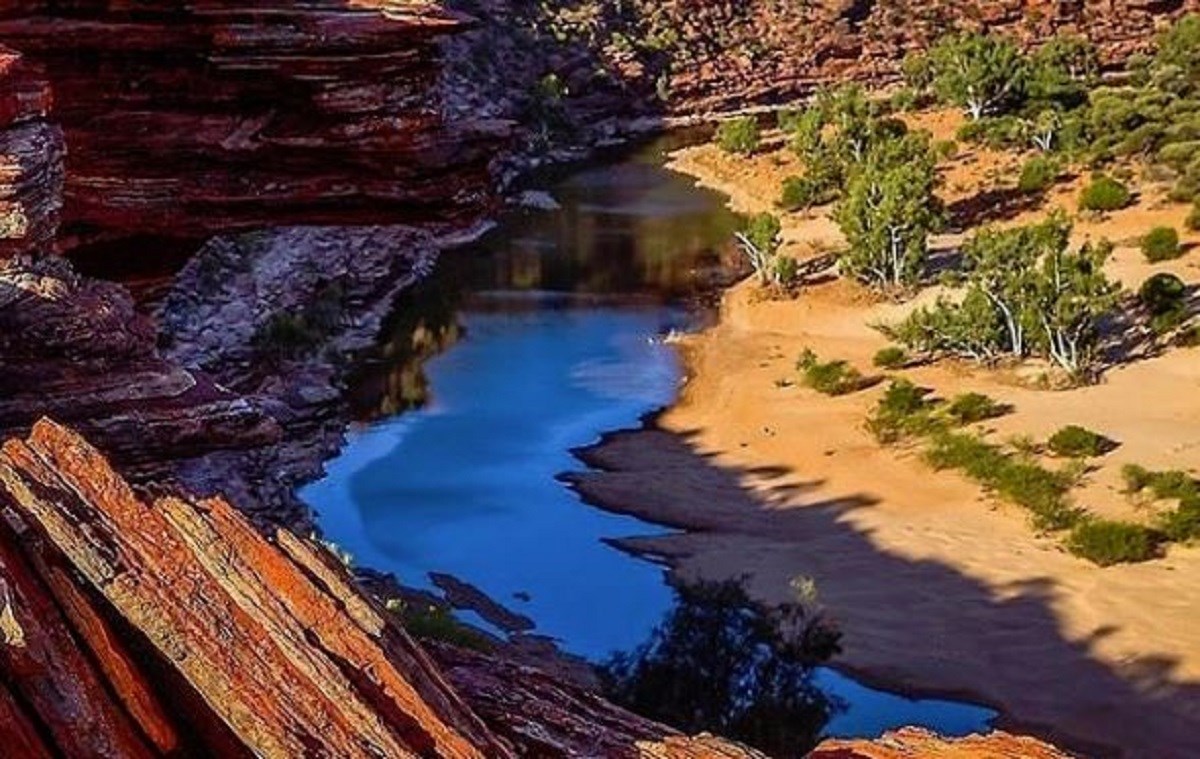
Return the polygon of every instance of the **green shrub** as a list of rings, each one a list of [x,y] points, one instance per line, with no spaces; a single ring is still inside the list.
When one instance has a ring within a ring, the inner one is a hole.
[[[1059,161],[1046,156],[1038,155],[1027,160],[1022,167],[1018,182],[1018,188],[1022,193],[1031,194],[1042,192],[1052,186],[1057,179],[1061,171]]]
[[[748,156],[754,153],[759,147],[761,140],[761,136],[757,120],[752,116],[746,116],[724,121],[718,126],[715,137],[717,144],[724,152]]]
[[[827,204],[836,199],[837,195],[836,187],[822,185],[821,181],[810,174],[802,176],[794,176],[786,178],[782,182],[779,206],[788,211],[806,210],[812,207]]]
[[[1173,542],[1183,542],[1190,541],[1200,538],[1200,496],[1192,496],[1182,500],[1176,508],[1161,515],[1158,520],[1158,527],[1167,539]]]
[[[303,315],[297,315],[286,312],[278,312],[271,315],[256,331],[251,339],[252,346],[261,354],[276,358],[295,358],[310,352],[320,344],[323,338],[321,332],[310,325]]]
[[[1132,201],[1132,194],[1124,184],[1113,178],[1105,175],[1101,175],[1094,178],[1082,191],[1079,198],[1079,209],[1103,212],[1118,210],[1127,207]]]
[[[1158,555],[1158,536],[1148,528],[1132,523],[1100,519],[1083,519],[1074,526],[1067,540],[1067,546],[1071,553],[1101,566],[1146,561]]]
[[[917,386],[907,379],[900,378],[892,381],[866,423],[866,427],[881,444],[892,444],[908,436],[931,434],[941,426],[932,413],[936,405],[928,396],[931,390]]]
[[[451,612],[443,607],[432,605],[425,606],[398,601],[389,601],[387,608],[400,616],[404,628],[414,637],[441,641],[460,647],[483,652],[493,650],[494,646],[486,636],[455,618]]]
[[[851,393],[863,388],[866,382],[863,376],[846,362],[840,360],[821,362],[807,349],[796,366],[803,372],[805,385],[825,395],[838,396]]]
[[[1173,228],[1165,226],[1159,226],[1154,228],[1141,239],[1141,248],[1146,261],[1153,263],[1176,258],[1182,254],[1178,232]]]
[[[899,369],[906,365],[910,359],[908,354],[901,346],[888,346],[876,352],[873,358],[873,365],[878,368],[891,369]]]
[[[1179,500],[1200,499],[1200,483],[1188,473],[1180,470],[1151,471],[1137,464],[1128,464],[1122,467],[1121,473],[1125,486],[1125,492],[1132,494],[1148,493],[1156,500]]]
[[[1101,456],[1116,447],[1114,441],[1100,434],[1077,425],[1068,425],[1055,432],[1047,442],[1047,446],[1054,455],[1075,458]]]
[[[1007,413],[1012,409],[1009,405],[998,402],[983,394],[972,392],[958,395],[949,402],[945,409],[946,415],[961,425],[970,424],[1001,416]]]
[[[1174,329],[1187,319],[1187,285],[1177,276],[1166,272],[1153,275],[1145,280],[1138,290],[1138,298],[1150,314],[1150,328],[1157,334],[1161,335]]]

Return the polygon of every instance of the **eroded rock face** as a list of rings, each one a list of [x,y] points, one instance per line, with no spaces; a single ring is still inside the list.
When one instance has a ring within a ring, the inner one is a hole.
[[[877,87],[897,80],[903,55],[956,28],[983,28],[1011,36],[1031,45],[1059,31],[1080,33],[1096,44],[1106,64],[1115,65],[1152,45],[1156,31],[1181,14],[1200,9],[1199,0],[1133,0],[1050,2],[1043,0],[974,0],[970,2],[880,2],[868,0],[823,0],[819,2],[781,2],[771,0],[587,0],[569,5],[520,3],[513,0],[445,0],[452,7],[468,7],[484,21],[478,30],[447,39],[447,73],[443,97],[454,114],[486,113],[496,118],[518,118],[536,134],[555,127],[565,112],[569,144],[580,136],[601,141],[631,127],[613,120],[642,117],[651,121],[789,101],[809,95],[819,86],[857,79]],[[553,73],[565,97],[548,103],[542,83]]]
[[[75,425],[102,445],[107,453],[128,470],[160,475],[173,462],[221,449],[264,445],[278,441],[281,429],[259,404],[225,389],[203,373],[188,370],[158,354],[152,320],[136,311],[128,292],[120,286],[78,276],[64,258],[21,256],[0,261],[0,434],[20,434],[42,416],[51,415]]]
[[[23,2],[0,7],[0,38],[42,68],[56,99],[56,114],[68,144],[64,245],[135,234],[200,239],[216,231],[297,223],[458,222],[478,214],[488,191],[486,168],[497,134],[485,124],[443,121],[430,90],[439,70],[437,39],[463,29],[464,22],[433,3],[384,0],[325,0],[303,3],[156,0],[134,4],[92,0],[83,2]]]
[[[64,427],[42,420],[26,440],[10,440],[0,447],[0,668],[0,740],[11,755],[145,757],[173,755],[381,757],[645,757],[762,759],[759,753],[710,736],[689,739],[530,668],[438,646],[438,658],[449,665],[457,692],[432,660],[376,602],[362,594],[339,562],[320,546],[281,530],[265,538],[223,499],[192,500],[170,495],[150,499],[137,495],[95,449]]]

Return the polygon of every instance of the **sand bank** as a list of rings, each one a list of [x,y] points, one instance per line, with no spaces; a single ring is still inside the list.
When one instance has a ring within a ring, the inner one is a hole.
[[[763,300],[747,282],[726,293],[719,325],[682,343],[689,375],[679,403],[660,418],[660,430],[615,435],[586,456],[607,472],[584,476],[576,483],[585,496],[608,507],[689,530],[677,536],[630,541],[627,547],[667,557],[683,576],[749,577],[751,593],[766,600],[784,599],[794,576],[813,577],[826,607],[846,631],[843,664],[872,680],[926,693],[969,695],[1004,711],[1007,723],[1093,750],[1118,748],[1130,756],[1200,757],[1200,547],[1172,546],[1162,560],[1102,569],[1066,553],[1057,538],[1035,534],[1022,510],[990,500],[976,485],[952,473],[935,473],[921,462],[915,449],[880,447],[862,426],[883,387],[833,399],[779,379],[798,380],[793,364],[803,347],[871,371],[871,356],[887,341],[869,325],[896,318],[912,305],[879,304],[844,282],[833,281],[806,289],[795,300]],[[1076,501],[1097,513],[1137,520],[1148,512],[1119,492],[1119,468],[1130,461],[1154,468],[1195,469],[1200,460],[1200,349],[1179,349],[1110,369],[1098,385],[1060,392],[1032,389],[1004,373],[944,362],[903,372],[943,396],[974,389],[1013,405],[1015,413],[989,423],[996,440],[1016,433],[1041,439],[1065,424],[1082,424],[1122,442],[1074,494]],[[1104,235],[1121,243],[1111,265],[1113,274],[1133,287],[1151,271],[1172,270],[1190,282],[1200,279],[1200,250],[1155,267],[1142,262],[1132,240],[1158,222],[1181,227],[1186,207],[1157,201],[1158,188],[1146,187],[1138,206],[1076,227],[1079,239]],[[749,213],[772,209],[781,177],[796,170],[782,152],[744,162],[702,145],[676,154],[671,166],[731,196],[732,207]],[[981,151],[963,153],[947,168],[947,201],[975,197],[986,181],[1004,182],[1016,159]],[[786,217],[785,237],[794,256],[837,243],[837,229],[824,215]],[[1072,208],[1077,179],[1052,192],[1048,201]],[[1006,210],[1005,224],[1038,218],[1044,207]],[[936,245],[950,247],[960,238],[947,234]]]

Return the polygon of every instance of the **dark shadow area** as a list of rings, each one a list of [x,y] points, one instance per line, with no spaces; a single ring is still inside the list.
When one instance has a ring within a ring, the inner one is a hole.
[[[1035,210],[1044,202],[1044,194],[1023,192],[1015,188],[994,188],[982,191],[972,196],[948,203],[947,210],[950,228],[958,230],[963,230],[990,223],[1013,219],[1023,213]]]
[[[928,696],[961,697],[990,704],[1003,712],[1000,726],[1036,734],[1091,756],[1195,757],[1200,754],[1200,684],[1179,682],[1178,661],[1155,655],[1130,658],[1119,670],[1097,658],[1096,646],[1119,629],[1114,621],[1081,637],[1067,638],[1055,604],[1068,590],[1052,577],[1035,577],[991,587],[942,562],[912,558],[887,551],[847,518],[852,512],[873,507],[874,498],[858,493],[797,504],[795,496],[822,484],[798,480],[786,467],[729,468],[696,447],[693,434],[676,435],[650,425],[645,429],[611,435],[595,447],[577,452],[582,460],[599,471],[565,477],[592,504],[688,532],[663,538],[641,538],[619,541],[623,549],[684,567],[685,576],[720,579],[720,568],[743,562],[751,593],[780,598],[797,578],[811,578],[830,617],[840,625],[844,655],[833,659],[865,678]],[[963,509],[986,507],[979,503],[964,503]]]

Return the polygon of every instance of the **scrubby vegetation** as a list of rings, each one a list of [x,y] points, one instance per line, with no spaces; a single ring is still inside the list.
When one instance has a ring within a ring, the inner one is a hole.
[[[1153,263],[1176,258],[1182,254],[1179,235],[1174,228],[1166,226],[1159,226],[1150,230],[1141,240],[1141,248],[1146,261]]]
[[[456,619],[451,611],[442,606],[410,603],[397,599],[391,599],[386,603],[386,608],[400,617],[403,627],[411,634],[419,638],[440,641],[464,648],[484,652],[494,649],[493,643],[483,634]]]
[[[1183,324],[1189,318],[1187,301],[1188,289],[1185,283],[1176,275],[1168,273],[1158,273],[1146,279],[1138,290],[1138,299],[1150,316],[1149,326],[1155,334],[1160,335],[1170,332]]]
[[[1030,158],[1023,164],[1018,181],[1018,188],[1021,192],[1031,194],[1043,192],[1055,183],[1061,173],[1062,169],[1060,161],[1052,157],[1038,155]]]
[[[806,349],[797,361],[797,369],[802,372],[804,384],[822,394],[834,396],[845,395],[864,388],[869,381],[857,370],[841,359],[822,363],[813,351]]]
[[[1081,210],[1101,212],[1109,212],[1124,208],[1132,203],[1132,193],[1123,183],[1107,175],[1100,174],[1094,177],[1081,191],[1078,204]]]
[[[753,268],[760,284],[787,288],[795,279],[798,272],[797,262],[793,259],[779,254],[781,225],[778,218],[768,213],[762,213],[751,218],[743,231],[736,234],[739,246]]]
[[[336,282],[322,287],[306,307],[296,312],[282,311],[271,314],[262,324],[251,338],[252,345],[262,357],[273,360],[295,359],[310,353],[321,346],[336,329],[344,308],[344,290]]]
[[[907,352],[901,346],[888,346],[876,352],[873,357],[873,365],[878,368],[889,369],[899,369],[905,366],[909,362],[910,358]]]
[[[1078,425],[1068,425],[1058,430],[1048,439],[1047,444],[1048,449],[1057,456],[1077,458],[1101,456],[1111,451],[1116,445],[1114,441],[1098,433]]]
[[[987,395],[975,392],[968,392],[954,397],[945,408],[946,415],[961,425],[976,423],[1001,416],[1012,410],[1010,406],[996,401]]]
[[[1146,561],[1155,557],[1159,551],[1159,539],[1155,532],[1144,526],[1128,522],[1100,519],[1082,519],[1072,529],[1067,539],[1067,547],[1074,554],[1102,566],[1109,566],[1114,564]]]

